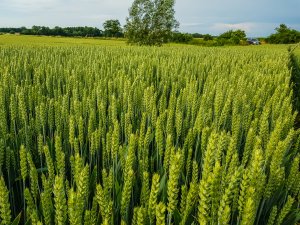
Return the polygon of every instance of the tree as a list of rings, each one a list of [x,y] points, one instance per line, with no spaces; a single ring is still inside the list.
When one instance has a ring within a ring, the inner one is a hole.
[[[205,36],[203,34],[195,33],[192,34],[193,38],[203,38]]]
[[[220,45],[228,44],[232,44],[236,45],[240,43],[241,41],[246,40],[246,35],[245,31],[239,29],[237,30],[230,30],[221,34],[217,39],[217,40]]]
[[[289,28],[284,24],[280,24],[280,26],[276,28],[275,27],[276,32],[275,34],[271,34],[267,39],[267,42],[275,44],[285,44],[296,43],[300,41],[300,32],[296,30]]]
[[[280,24],[280,26],[274,29],[279,33],[284,33],[289,31],[289,28],[284,24]]]
[[[105,36],[110,37],[118,37],[122,36],[122,30],[119,20],[106,20],[103,24],[103,25]]]
[[[209,34],[205,34],[204,36],[203,34],[203,40],[206,41],[213,40],[213,36]]]
[[[175,19],[174,15],[175,13],[174,8],[175,0],[134,0],[133,4],[129,10],[129,17],[126,19],[127,23],[125,27],[125,34],[128,39],[128,43],[135,43],[141,45],[157,45],[159,46],[171,40],[172,35],[172,31],[179,26],[178,22]]]
[[[171,41],[177,43],[186,43],[190,42],[193,38],[191,34],[185,33],[175,32],[172,34],[172,38]]]

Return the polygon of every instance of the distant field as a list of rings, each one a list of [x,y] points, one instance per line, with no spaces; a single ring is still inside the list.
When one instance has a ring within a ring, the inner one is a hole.
[[[23,45],[46,46],[66,45],[71,46],[77,45],[88,46],[128,46],[126,43],[126,39],[113,39],[93,38],[75,37],[77,38],[71,37],[63,37],[41,36],[19,35],[14,35],[6,34],[4,35],[0,35],[0,45]],[[249,48],[254,49],[279,49],[286,50],[288,45],[262,45],[260,46],[232,46],[216,47],[219,48],[237,48],[235,49],[241,48],[245,49]],[[165,47],[175,46],[180,47],[189,46],[186,44],[170,43],[172,44],[164,44]],[[190,45],[196,48],[201,46]],[[300,51],[298,47],[298,52],[300,57]]]
[[[219,224],[262,225],[268,224],[285,225],[296,224],[299,220],[300,178],[299,165],[300,131],[295,128],[295,117],[290,56],[285,45],[240,46],[234,47],[206,47],[170,44],[160,48],[129,46],[122,40],[2,35],[0,39],[0,224],[11,224],[14,218],[21,218],[21,224],[54,224],[153,225]]]
[[[11,35],[5,34],[7,35],[0,35],[0,45],[40,45],[44,46],[63,45],[92,45],[96,46],[100,45],[109,46],[122,46],[126,45],[124,39],[109,39],[109,40],[97,38],[85,38],[77,37],[79,38],[65,37],[61,37],[39,36],[33,36],[19,35],[21,36],[15,35]]]
[[[70,37],[63,37],[41,36],[19,35],[14,35],[6,34],[4,35],[0,35],[0,46],[3,45],[21,45],[44,46],[60,46],[64,45],[73,46],[77,45],[77,46],[81,45],[82,46],[128,46],[126,43],[126,39],[121,38],[119,39],[110,39],[98,38]],[[186,46],[186,44],[181,44],[174,43],[170,44],[166,44],[165,46]]]

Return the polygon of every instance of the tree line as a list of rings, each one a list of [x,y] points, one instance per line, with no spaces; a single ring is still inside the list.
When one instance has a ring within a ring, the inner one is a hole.
[[[275,28],[276,32],[276,33],[270,35],[266,40],[267,42],[275,44],[291,44],[300,42],[300,31],[287,27],[288,26],[284,24],[280,24],[279,27]]]
[[[30,28],[23,27],[19,28],[0,28],[0,33],[18,33],[28,35],[45,35],[56,36],[79,37],[112,37],[116,38],[125,37],[129,44],[146,45],[153,45],[160,46],[165,43],[169,42],[186,43],[198,45],[214,46],[233,45],[248,45],[245,31],[239,29],[235,30],[230,30],[223,33],[216,37],[209,34],[201,34],[197,33],[191,34],[178,32],[179,23],[175,18],[175,9],[174,11],[175,0],[135,0],[129,10],[129,15],[126,19],[126,24],[122,27],[118,19],[114,19],[106,20],[103,24],[104,31],[94,27],[68,27],[64,28],[57,26],[53,28],[42,26],[34,26]],[[300,40],[300,32],[292,28],[288,28],[285,24],[282,24],[274,30],[277,32],[264,39],[267,43],[280,44],[298,43]]]
[[[32,28],[21,27],[19,28],[0,28],[0,32],[5,33],[9,33],[13,34],[17,33],[25,35],[35,35],[56,36],[64,36],[71,37],[80,36],[85,37],[83,36],[94,37],[101,37],[105,36],[105,32],[95,27],[86,27],[88,26],[82,27],[64,27],[55,26],[54,28],[50,28],[45,26],[32,26]]]
[[[0,34],[3,33],[30,35],[58,36],[75,37],[109,37],[120,38],[127,37],[119,21],[120,20],[115,20],[106,20],[103,25],[104,30],[94,27],[63,27],[55,26],[54,28],[50,28],[45,26],[32,26],[32,28],[21,27],[17,28],[0,28]],[[245,31],[239,29],[237,30],[230,30],[223,33],[218,36],[214,36],[209,34],[191,33],[183,33],[176,31],[171,31],[168,42],[169,41],[177,43],[187,43],[197,45],[215,46],[232,45],[242,45],[247,44],[247,40]],[[266,43],[275,44],[289,44],[298,43],[300,40],[300,32],[294,29],[288,27],[284,24],[280,24],[277,28],[275,28],[276,33],[272,34],[266,38],[262,38]]]
[[[50,28],[45,26],[32,26],[32,28],[20,27],[19,28],[11,27],[0,28],[0,34],[12,34],[33,35],[54,36],[77,37],[108,37],[123,38],[124,36],[123,27],[122,29],[121,25],[117,26],[115,25],[121,23],[117,20],[108,20],[104,22],[104,30],[99,29],[94,27],[63,27],[55,26],[54,28]],[[191,33],[172,32],[171,39],[173,42],[180,43],[186,43],[190,42],[194,38],[201,38],[205,36],[205,35],[197,33],[189,34]]]

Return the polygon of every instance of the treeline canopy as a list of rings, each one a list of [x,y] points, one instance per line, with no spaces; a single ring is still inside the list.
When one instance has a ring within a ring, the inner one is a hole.
[[[93,27],[86,27],[88,26],[82,27],[67,27],[63,28],[58,26],[53,27],[55,28],[51,28],[44,26],[32,26],[32,28],[21,27],[19,28],[0,28],[0,33],[18,33],[26,35],[43,35],[64,36],[71,36],[69,37],[76,36],[83,36],[96,37],[100,37],[104,36],[104,32],[101,30],[97,28]]]
[[[280,24],[280,26],[275,29],[276,31],[276,33],[271,35],[267,38],[268,43],[279,44],[291,44],[300,42],[300,32],[294,29],[289,28],[284,24]]]

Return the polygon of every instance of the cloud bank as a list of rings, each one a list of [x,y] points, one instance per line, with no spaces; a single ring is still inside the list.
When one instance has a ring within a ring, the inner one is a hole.
[[[180,24],[180,31],[185,32],[209,33],[215,35],[230,29],[242,29],[246,31],[248,35],[255,36],[266,36],[273,32],[275,27],[282,23],[284,23],[293,28],[300,30],[300,0],[287,0],[283,1],[279,0],[254,0],[250,1],[240,0],[212,0],[208,1],[200,0],[177,0],[175,5],[176,17]],[[57,26],[92,26],[101,28],[104,21],[108,19],[118,19],[124,25],[128,10],[134,0],[0,0],[0,27],[14,27],[38,25],[43,25],[52,27]]]

